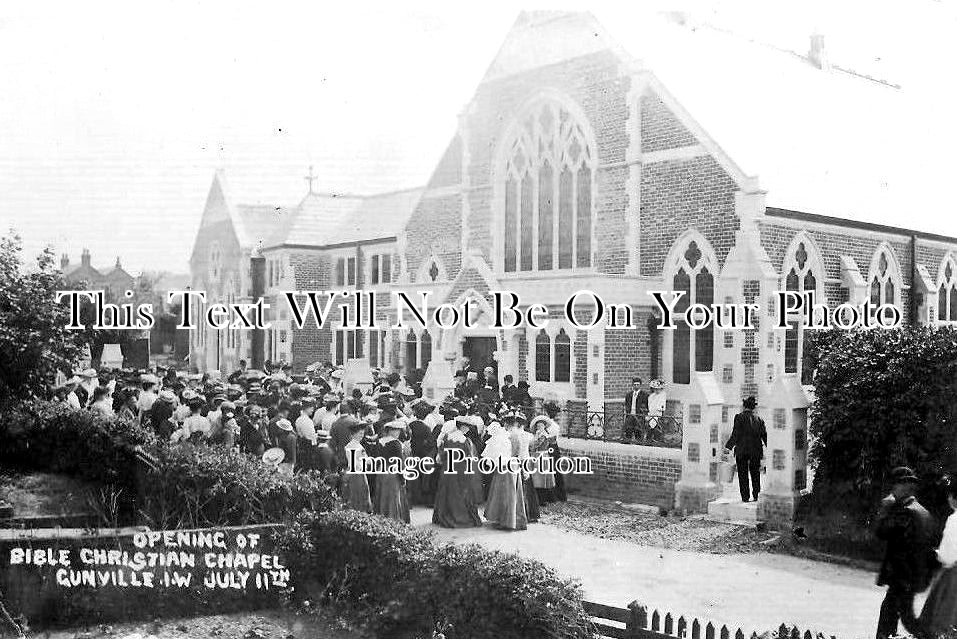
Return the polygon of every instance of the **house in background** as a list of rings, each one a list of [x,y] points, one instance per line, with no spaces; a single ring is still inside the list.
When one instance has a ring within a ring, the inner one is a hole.
[[[84,284],[91,290],[104,290],[106,299],[109,303],[126,303],[125,291],[136,291],[135,283],[136,279],[122,268],[120,257],[117,257],[114,265],[110,267],[94,268],[91,263],[91,255],[88,249],[84,248],[81,254],[81,258],[79,264],[71,264],[68,255],[64,253],[61,257],[61,270],[67,282],[73,284]]]

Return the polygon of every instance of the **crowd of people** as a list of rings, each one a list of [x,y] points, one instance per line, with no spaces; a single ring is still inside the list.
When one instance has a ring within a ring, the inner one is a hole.
[[[565,499],[564,476],[549,469],[513,472],[479,472],[476,468],[449,464],[452,449],[464,457],[490,460],[495,468],[505,468],[509,459],[559,458],[559,404],[547,400],[536,411],[526,383],[506,375],[500,388],[493,367],[473,371],[466,359],[456,374],[454,391],[437,403],[423,397],[420,383],[407,384],[400,374],[373,369],[371,383],[343,386],[343,368],[317,362],[300,374],[292,374],[290,365],[265,363],[263,370],[248,369],[245,362],[223,380],[216,374],[187,373],[162,366],[150,371],[88,369],[64,378],[51,390],[57,399],[77,409],[87,409],[99,415],[137,421],[174,446],[182,442],[237,449],[259,459],[279,473],[319,470],[336,489],[347,507],[409,522],[411,504],[433,507],[433,523],[446,527],[483,526],[479,510],[484,503],[484,520],[502,529],[521,530],[538,520],[543,505]],[[370,473],[358,471],[363,459],[382,459],[388,468],[403,468],[408,457],[434,460],[434,471],[407,480],[402,472]]]

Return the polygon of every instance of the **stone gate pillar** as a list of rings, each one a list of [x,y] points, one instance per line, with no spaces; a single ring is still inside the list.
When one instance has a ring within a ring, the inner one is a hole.
[[[692,377],[689,398],[683,408],[682,467],[681,479],[676,485],[676,507],[682,512],[707,512],[707,504],[717,497],[716,467],[713,463],[715,451],[720,452],[720,444],[716,443],[722,414],[723,396],[714,374],[695,372]]]
[[[803,491],[807,485],[807,430],[808,426],[807,413],[810,401],[797,375],[780,375],[771,387],[766,404],[765,419],[768,436],[768,443],[765,451],[767,470],[764,485],[758,499],[758,518],[778,527],[786,527],[792,524],[797,504]]]

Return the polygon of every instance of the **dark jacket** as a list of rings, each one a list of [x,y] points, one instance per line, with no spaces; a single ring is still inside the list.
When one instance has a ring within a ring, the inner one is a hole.
[[[740,413],[735,414],[732,433],[725,446],[728,449],[733,449],[736,458],[745,457],[760,459],[763,455],[763,448],[767,443],[767,434],[765,425],[762,419],[750,410],[745,410]]]
[[[637,408],[637,412],[633,413],[632,410],[632,406],[634,395],[636,391],[632,390],[625,393],[624,408],[625,414],[632,414],[643,415],[648,413],[648,394],[643,390],[638,390]]]
[[[934,519],[929,513],[914,497],[882,508],[878,516],[875,535],[887,543],[885,554],[876,584],[900,588],[909,592],[922,592],[929,586],[936,563],[936,556],[934,551],[937,529]]]

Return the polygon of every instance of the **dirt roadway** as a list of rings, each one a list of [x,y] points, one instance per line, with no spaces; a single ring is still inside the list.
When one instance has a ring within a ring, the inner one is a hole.
[[[857,569],[771,553],[715,554],[641,546],[629,541],[597,538],[539,523],[522,532],[505,532],[490,528],[449,530],[431,526],[431,509],[415,508],[412,513],[412,524],[435,530],[440,539],[459,542],[476,542],[490,548],[514,552],[543,561],[565,575],[580,578],[589,600],[622,607],[635,600],[688,617],[696,617],[760,633],[786,623],[845,639],[874,637],[883,590],[874,584],[875,574]]]

